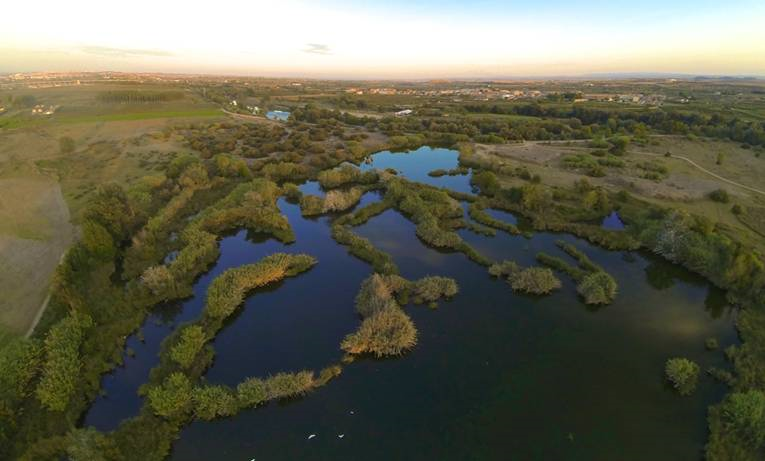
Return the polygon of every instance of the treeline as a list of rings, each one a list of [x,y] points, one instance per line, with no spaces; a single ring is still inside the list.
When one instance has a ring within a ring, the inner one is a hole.
[[[579,125],[607,127],[613,134],[622,131],[630,133],[643,132],[648,129],[662,133],[683,135],[692,134],[722,139],[727,139],[751,145],[765,145],[765,122],[749,122],[733,117],[726,117],[717,113],[710,115],[693,112],[668,111],[661,109],[646,111],[605,110],[576,105],[567,106],[536,104],[510,105],[467,104],[463,106],[466,111],[472,113],[482,113],[520,115],[542,118],[569,120],[572,127]]]
[[[182,91],[150,91],[128,90],[112,90],[98,93],[96,97],[99,102],[115,104],[148,103],[168,102],[183,99],[185,96]]]

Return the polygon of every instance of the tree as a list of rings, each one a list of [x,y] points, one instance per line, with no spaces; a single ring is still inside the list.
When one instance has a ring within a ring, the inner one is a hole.
[[[45,360],[41,379],[36,389],[37,399],[48,409],[54,411],[64,411],[69,403],[70,398],[76,389],[76,385],[80,377],[81,360],[79,350],[85,329],[92,325],[91,317],[85,316],[69,315],[54,325],[50,330],[45,340]]]
[[[665,374],[667,378],[672,384],[675,389],[682,395],[690,395],[695,389],[697,384],[700,368],[696,363],[684,358],[672,358],[667,361],[665,367]]]
[[[621,155],[625,153],[627,148],[631,141],[630,137],[626,136],[616,136],[608,140],[611,144],[610,152],[616,155]]]
[[[602,188],[597,188],[585,193],[583,201],[583,204],[586,209],[591,209],[603,213],[610,211],[612,208],[607,192]]]
[[[104,261],[110,260],[114,257],[116,250],[113,239],[109,232],[101,225],[91,220],[85,220],[82,225],[82,242],[84,246],[92,256],[99,260]]]

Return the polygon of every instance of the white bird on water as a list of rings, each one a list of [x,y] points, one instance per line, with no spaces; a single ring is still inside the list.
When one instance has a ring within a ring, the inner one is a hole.
[[[310,440],[315,437],[316,437],[316,434],[311,434],[308,436],[308,440]]]

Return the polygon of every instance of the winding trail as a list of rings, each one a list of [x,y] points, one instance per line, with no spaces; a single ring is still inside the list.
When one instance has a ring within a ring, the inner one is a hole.
[[[765,191],[739,183],[721,176],[701,166],[692,160],[686,157],[673,154],[667,158],[681,159],[700,171],[719,180],[740,188],[765,196]],[[559,144],[571,144],[583,142],[588,142],[591,140],[550,140],[546,141],[524,141],[523,144],[540,144],[544,145]],[[652,153],[648,152],[630,152],[630,153],[655,157],[666,157],[665,154]],[[674,135],[652,135],[652,137],[670,137]]]
[[[717,179],[733,185],[765,196],[765,191],[760,190],[725,178],[699,165],[692,160],[686,157],[672,154],[674,155],[667,157],[683,160],[699,170]],[[654,157],[666,157],[662,154],[643,152],[633,152],[634,154],[651,156]]]

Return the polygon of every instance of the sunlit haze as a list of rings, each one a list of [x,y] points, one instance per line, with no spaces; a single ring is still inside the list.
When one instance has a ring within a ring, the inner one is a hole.
[[[47,0],[35,2],[7,2],[3,7],[4,24],[0,32],[0,72],[53,71],[93,71],[104,70],[213,73],[277,76],[398,78],[532,76],[638,72],[744,75],[765,75],[765,1],[735,0],[730,2],[688,1],[609,2],[517,1],[440,2],[423,1],[352,2],[341,0],[311,2],[287,1],[274,2],[223,0],[215,2],[159,1],[138,0],[118,3],[87,0],[59,1]]]

